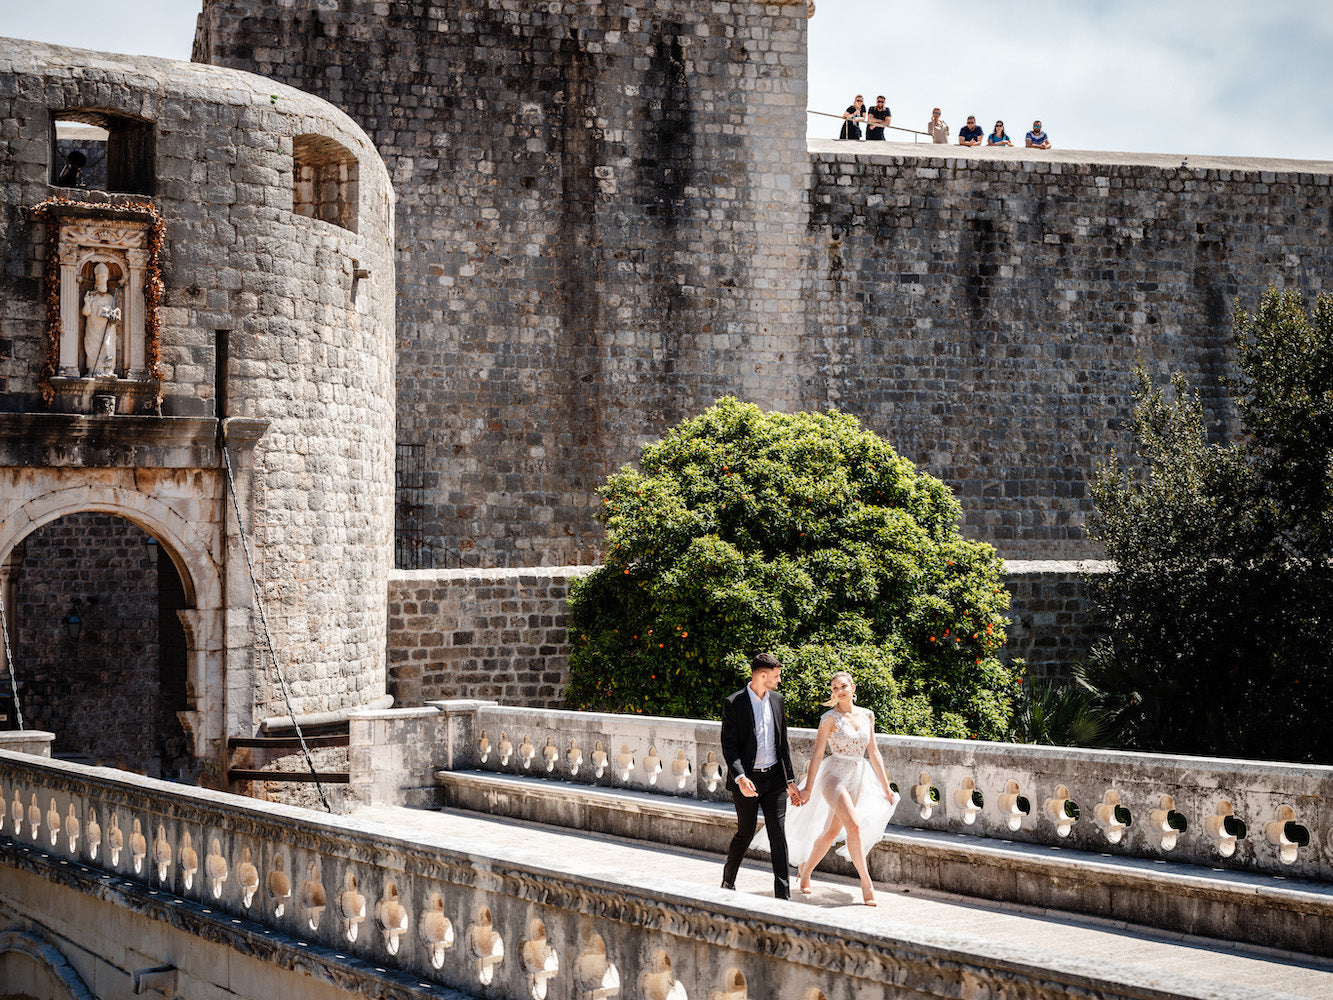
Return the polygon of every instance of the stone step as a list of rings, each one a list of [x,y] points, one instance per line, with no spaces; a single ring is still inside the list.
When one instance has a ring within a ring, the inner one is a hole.
[[[868,858],[874,880],[1178,932],[1322,956],[1333,956],[1333,885],[1153,860],[891,826]],[[536,778],[475,771],[438,771],[447,807],[696,850],[723,854],[735,829],[735,814],[728,804],[633,790],[600,788]],[[851,864],[830,853],[819,869],[845,875],[855,874]]]

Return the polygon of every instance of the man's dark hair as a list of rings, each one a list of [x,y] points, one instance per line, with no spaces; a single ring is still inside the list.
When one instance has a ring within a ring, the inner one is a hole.
[[[781,665],[775,656],[770,653],[760,653],[751,660],[750,666],[752,674],[759,671],[765,670],[780,669]]]

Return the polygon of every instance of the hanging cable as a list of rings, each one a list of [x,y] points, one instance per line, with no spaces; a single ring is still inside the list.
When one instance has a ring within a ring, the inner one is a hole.
[[[278,660],[269,629],[264,603],[253,566],[248,540],[243,523],[222,422],[219,421],[218,430],[219,444],[223,457],[228,487],[237,522],[244,555],[251,582],[264,640],[277,675],[281,692],[297,736],[304,759],[309,769],[321,802],[326,810],[331,813],[332,809],[327,799],[293,707],[289,690],[282,667]]]
[[[16,718],[18,728],[21,732],[24,728],[16,677],[10,643],[8,626],[4,606],[4,596],[0,593],[0,630],[3,634],[4,651],[10,680]]]

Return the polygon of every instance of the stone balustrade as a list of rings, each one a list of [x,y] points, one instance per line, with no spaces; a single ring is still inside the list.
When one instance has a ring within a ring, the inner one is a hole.
[[[502,858],[491,844],[404,839],[383,823],[339,817],[94,767],[0,750],[0,864],[43,877],[51,894],[72,889],[101,896],[265,961],[363,996],[455,997],[545,998],[668,1000],[803,1000],[974,995],[977,988],[1015,997],[1054,997],[1091,989],[1095,980],[1080,970],[1037,970],[1002,955],[980,955],[896,930],[892,940],[802,917],[797,908],[756,909],[735,894],[709,889],[688,897],[665,875],[600,868],[594,852],[573,855],[556,870],[528,857]],[[676,781],[671,756],[660,771],[637,755],[630,780]],[[1142,997],[1158,993],[1100,984],[1101,995]],[[478,710],[483,723],[518,718],[489,708]],[[640,738],[652,732],[652,720],[632,720]],[[687,725],[659,719],[662,736]],[[529,764],[552,756],[530,755]]]
[[[903,796],[892,823],[901,826],[1207,866],[1333,882],[1333,767],[881,735],[878,742],[892,781]],[[452,726],[446,767],[498,772],[727,802],[718,722],[517,708],[486,703],[446,702],[435,705]],[[814,740],[813,730],[791,730],[790,739],[798,779],[804,775]]]

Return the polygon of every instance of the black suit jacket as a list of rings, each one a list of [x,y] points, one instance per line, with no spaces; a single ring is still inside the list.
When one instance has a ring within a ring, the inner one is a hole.
[[[727,766],[726,787],[732,791],[737,790],[736,778],[748,774],[753,767],[757,751],[757,742],[748,685],[724,699],[722,711],[721,744]],[[773,690],[767,696],[772,702],[776,725],[775,746],[778,763],[782,768],[786,782],[795,782],[794,771],[790,757],[783,699],[779,692]]]

